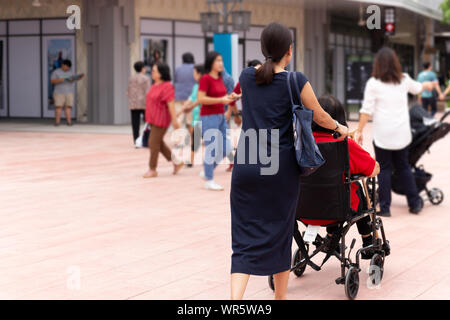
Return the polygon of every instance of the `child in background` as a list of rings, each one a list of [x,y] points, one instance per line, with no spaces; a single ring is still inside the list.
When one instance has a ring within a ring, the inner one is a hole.
[[[193,167],[195,153],[198,149],[200,145],[201,138],[200,117],[200,109],[201,105],[198,103],[197,98],[199,84],[198,83],[200,79],[203,75],[205,71],[203,65],[195,65],[194,68],[193,75],[196,83],[195,83],[190,96],[185,103],[181,112],[187,113],[192,112],[192,124],[190,128],[191,142],[191,159],[190,163],[187,163],[187,167]]]

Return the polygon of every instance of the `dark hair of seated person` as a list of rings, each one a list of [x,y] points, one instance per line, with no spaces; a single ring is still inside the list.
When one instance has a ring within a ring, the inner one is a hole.
[[[326,112],[335,120],[337,120],[341,125],[347,126],[346,117],[345,111],[342,105],[338,99],[331,95],[326,94],[321,96],[318,100],[319,103],[324,110]],[[323,132],[333,134],[334,132],[333,130],[327,129],[320,126],[314,122],[312,122],[312,132]]]

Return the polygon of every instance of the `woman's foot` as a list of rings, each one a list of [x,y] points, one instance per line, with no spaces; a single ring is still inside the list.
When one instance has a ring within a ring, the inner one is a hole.
[[[233,166],[235,165],[231,164],[230,164],[228,168],[227,167],[226,172],[232,172]]]
[[[205,183],[205,189],[215,191],[220,191],[224,190],[224,188],[212,180],[210,180]]]
[[[418,204],[414,207],[411,207],[409,208],[409,212],[413,214],[419,214],[422,210],[424,206],[424,203],[422,199],[421,199]]]
[[[174,163],[174,168],[173,175],[176,175],[181,169],[184,165],[184,163],[181,163],[177,165],[175,164]]]
[[[150,170],[144,174],[143,177],[144,178],[154,178],[158,176],[158,173],[157,172],[153,170]]]

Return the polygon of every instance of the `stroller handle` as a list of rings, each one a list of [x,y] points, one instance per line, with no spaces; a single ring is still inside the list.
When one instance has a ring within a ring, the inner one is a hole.
[[[450,114],[450,110],[446,112],[445,113],[441,118],[439,121],[442,123],[443,121],[444,123],[445,118]]]

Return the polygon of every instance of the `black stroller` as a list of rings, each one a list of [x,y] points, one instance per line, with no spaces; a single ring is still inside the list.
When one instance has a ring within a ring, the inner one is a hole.
[[[445,137],[450,130],[450,123],[444,122],[450,111],[447,111],[439,121],[430,116],[421,106],[416,104],[410,109],[410,117],[413,140],[410,146],[409,155],[409,163],[412,169],[419,193],[424,191],[425,195],[422,199],[428,200],[434,205],[438,205],[443,201],[444,197],[442,190],[435,188],[429,189],[426,184],[431,180],[432,174],[425,171],[422,165],[418,166],[417,163],[424,153],[428,151],[432,144],[444,137]],[[392,190],[398,194],[404,195],[406,193],[402,189],[397,176],[394,171],[392,178]]]
[[[300,193],[297,210],[297,220],[308,226],[336,226],[336,230],[330,238],[323,238],[318,234],[312,234],[310,243],[316,247],[314,251],[309,255],[309,243],[305,243],[303,236],[298,229],[297,222],[294,232],[294,238],[298,246],[293,256],[291,269],[297,277],[301,276],[308,265],[318,272],[322,268],[310,260],[319,253],[326,253],[322,265],[332,256],[336,257],[341,263],[341,274],[336,280],[336,284],[344,284],[347,298],[354,299],[358,293],[359,285],[359,273],[361,269],[359,261],[361,254],[370,252],[374,253],[370,263],[370,279],[374,285],[378,285],[382,279],[385,257],[391,253],[389,243],[386,239],[382,221],[376,214],[374,207],[375,192],[369,193],[366,183],[366,177],[350,175],[350,169],[348,147],[348,138],[340,141],[327,143],[318,143],[319,149],[327,162],[311,175],[300,179]],[[351,242],[350,249],[347,256],[345,237],[352,226],[358,221],[370,214],[373,240],[371,245],[358,249],[355,256],[355,263],[350,257],[351,252],[355,245],[356,239]],[[360,181],[365,194],[365,209],[357,215],[352,211],[350,204],[350,189],[351,183]],[[274,291],[274,280],[272,275],[268,279],[270,288]],[[372,186],[371,190],[375,190],[375,178],[368,178],[369,182]],[[377,234],[381,230],[381,237]],[[339,246],[339,252],[335,249]]]

